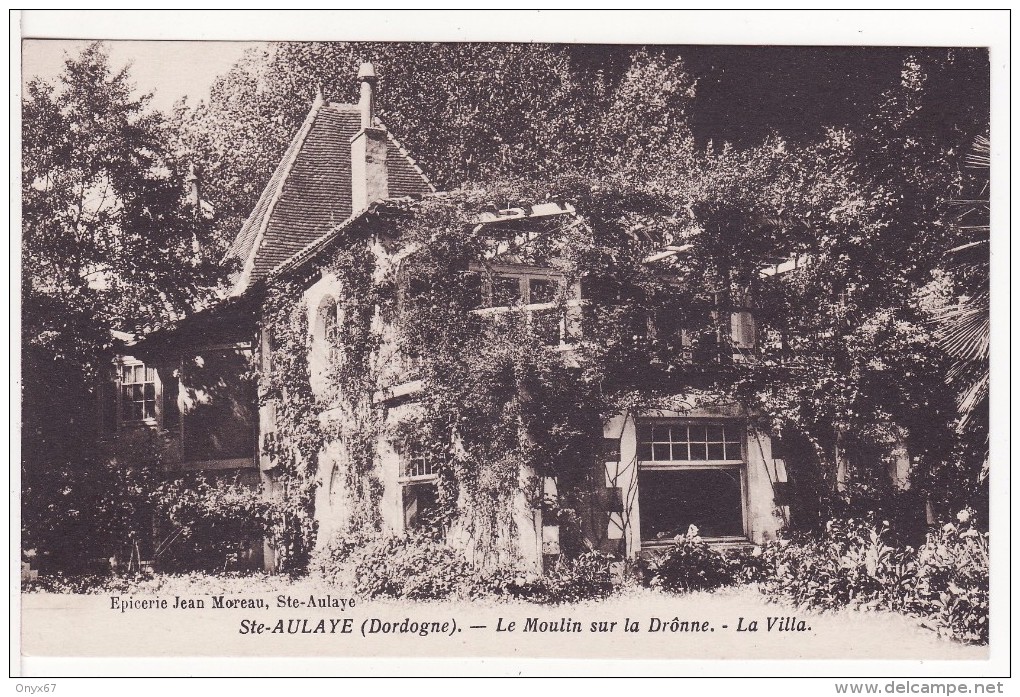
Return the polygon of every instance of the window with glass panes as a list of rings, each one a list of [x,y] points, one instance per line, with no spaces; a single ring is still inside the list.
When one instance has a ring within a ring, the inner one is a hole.
[[[437,474],[437,469],[435,461],[422,454],[414,454],[409,456],[401,455],[402,477],[413,478],[429,477]]]
[[[559,284],[557,278],[546,276],[541,276],[525,273],[497,273],[492,275],[488,287],[488,294],[484,283],[480,289],[483,295],[484,307],[502,307],[520,304],[529,305],[555,303]]]
[[[730,422],[663,422],[639,423],[637,450],[639,468],[638,475],[639,518],[641,539],[646,543],[666,542],[686,533],[691,525],[697,527],[701,536],[709,538],[738,538],[744,536],[744,458],[742,442],[743,429],[739,424]]]
[[[740,462],[743,458],[739,426],[732,424],[665,423],[640,425],[638,432],[638,459],[647,462],[680,462],[697,461]]]
[[[436,459],[427,455],[417,448],[406,445],[399,451],[401,495],[403,503],[405,530],[437,530],[438,511],[437,500],[438,492],[436,483],[438,470]]]
[[[503,268],[490,274],[477,270],[472,272],[472,283],[479,301],[479,309],[487,314],[511,309],[516,306],[525,306],[531,326],[545,345],[557,345],[566,338],[566,327],[562,310],[556,304],[562,279],[553,272],[537,269],[518,269]]]
[[[122,422],[139,421],[156,418],[156,375],[155,370],[140,363],[121,366],[121,395],[120,414]]]

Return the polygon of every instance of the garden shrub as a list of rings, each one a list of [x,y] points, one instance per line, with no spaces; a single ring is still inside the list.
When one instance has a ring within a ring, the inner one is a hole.
[[[263,540],[270,535],[273,503],[265,498],[257,486],[235,479],[210,480],[202,475],[165,482],[152,493],[159,531],[151,557],[161,569],[177,572],[199,571],[218,572],[229,570],[258,568]]]
[[[377,539],[379,533],[370,533],[358,530],[346,532],[336,532],[331,535],[324,544],[313,552],[310,562],[310,569],[318,574],[329,583],[341,586],[344,580],[346,564],[356,551],[366,548],[373,539]]]
[[[686,534],[677,536],[669,548],[650,561],[651,585],[672,592],[680,593],[699,590],[709,590],[734,583],[733,570],[721,553],[711,548],[700,536],[697,528],[692,525]]]
[[[613,557],[594,551],[588,551],[567,564],[563,570],[553,572],[550,576],[550,581],[554,583],[556,592],[552,602],[573,602],[607,597],[614,591],[615,586],[611,569]]]
[[[839,609],[845,607],[894,610],[921,618],[922,623],[945,636],[972,643],[986,643],[988,636],[988,572],[987,533],[982,534],[973,525],[973,513],[969,510],[960,512],[959,525],[951,523],[929,532],[924,543],[919,549],[891,542],[888,521],[875,525],[860,519],[830,521],[821,537],[771,542],[761,548],[760,558],[765,572],[757,574],[761,590],[771,598],[791,602],[801,607],[821,609]]]
[[[574,560],[561,562],[544,575],[510,566],[501,566],[483,569],[472,566],[458,550],[425,535],[380,537],[378,533],[335,534],[314,556],[313,569],[331,584],[349,587],[353,591],[369,597],[392,597],[412,599],[437,599],[456,595],[473,598],[499,597],[545,603],[573,602],[606,597],[615,589],[610,568],[613,558],[596,552],[588,552]]]
[[[771,568],[761,547],[756,546],[752,548],[740,547],[728,550],[723,554],[724,558],[730,569],[734,585],[758,584],[767,581],[770,575]]]
[[[611,569],[613,557],[590,550],[571,561],[560,562],[543,575],[510,567],[500,567],[476,573],[464,587],[464,594],[473,597],[500,597],[529,600],[534,602],[551,604],[577,602],[608,597],[615,589]]]
[[[782,540],[766,545],[763,549],[763,556],[769,570],[763,587],[772,597],[783,597],[799,606],[827,609],[837,609],[848,606],[874,606],[882,587],[878,574],[882,573],[880,562],[888,562],[891,548],[886,546],[882,537],[882,529],[874,529],[861,519],[831,520],[820,538],[804,537],[793,540]]]
[[[536,602],[546,602],[549,596],[547,580],[542,576],[532,571],[526,571],[510,566],[498,566],[483,570],[476,570],[472,577],[463,584],[461,591],[463,595],[473,598],[483,598],[492,597],[528,600]]]
[[[471,574],[471,566],[460,552],[441,542],[425,537],[407,537],[387,536],[372,542],[352,552],[342,568],[354,591],[370,598],[383,596],[410,599],[438,599],[448,597],[464,584]]]
[[[989,624],[988,534],[979,532],[973,525],[974,512],[968,509],[958,514],[958,524],[948,523],[941,528],[929,533],[925,543],[918,552],[917,565],[917,580],[913,597],[913,611],[925,618],[926,623],[941,634],[972,643],[988,643]]]

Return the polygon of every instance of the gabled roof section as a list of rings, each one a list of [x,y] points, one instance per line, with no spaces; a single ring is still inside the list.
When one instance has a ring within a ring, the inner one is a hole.
[[[362,211],[352,211],[351,158],[351,140],[360,130],[360,113],[357,105],[329,104],[318,98],[295,136],[253,210],[228,250],[225,258],[239,260],[243,266],[230,295],[239,295],[254,282],[264,277],[334,227]],[[434,192],[435,188],[400,143],[387,131],[388,142],[387,159],[388,188],[390,197],[419,196]],[[386,128],[376,119],[377,126]]]

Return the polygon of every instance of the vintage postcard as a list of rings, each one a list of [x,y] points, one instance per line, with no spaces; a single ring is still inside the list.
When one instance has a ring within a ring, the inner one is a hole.
[[[1006,315],[991,317],[1008,201],[991,174],[1009,134],[991,113],[1005,59],[993,27],[1006,14],[834,13],[466,13],[462,30],[442,32],[445,13],[240,14],[238,28],[188,33],[189,22],[231,23],[230,13],[142,13],[121,30],[45,32],[47,17],[25,13],[20,46],[18,154],[20,273],[19,529],[20,603],[14,671],[25,676],[145,674],[147,658],[221,659],[202,673],[290,675],[299,658],[376,674],[545,673],[533,659],[568,661],[555,674],[887,676],[879,692],[932,691],[924,680],[965,675],[969,692],[997,691],[991,677],[1008,676],[1008,473],[1005,381],[991,390],[990,352]],[[933,25],[938,38],[881,32],[894,23]],[[151,672],[194,675],[195,662],[162,663]],[[604,34],[617,21],[661,26]],[[445,664],[385,660],[447,658]]]

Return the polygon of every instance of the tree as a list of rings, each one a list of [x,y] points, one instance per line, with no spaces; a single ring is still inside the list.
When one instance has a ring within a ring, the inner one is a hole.
[[[413,154],[437,187],[444,191],[466,184],[518,177],[539,179],[570,171],[617,173],[651,170],[689,150],[692,142],[686,121],[694,83],[679,60],[635,50],[628,69],[619,76],[582,72],[571,63],[569,48],[537,44],[415,43],[282,43],[264,51],[251,51],[215,84],[208,104],[180,105],[175,115],[189,147],[209,173],[210,196],[218,212],[234,216],[238,223],[249,213],[294,133],[298,130],[319,87],[330,102],[357,102],[356,74],[360,61],[373,60],[379,79],[377,109],[384,122]]]
[[[616,172],[649,184],[661,180],[665,171],[672,182],[671,191],[674,197],[686,195],[683,184],[693,177],[694,141],[689,120],[697,82],[686,72],[682,59],[668,59],[664,54],[653,54],[643,49],[634,53],[628,69],[611,93],[603,115],[598,113],[595,147],[585,149],[593,161],[584,163],[587,170]]]
[[[960,197],[964,165],[960,139],[980,126],[973,109],[947,110],[932,95],[966,94],[969,83],[952,59],[905,60],[900,83],[886,92],[872,118],[860,130],[832,130],[822,143],[793,148],[778,140],[759,147],[708,158],[692,210],[708,239],[699,251],[709,256],[697,266],[728,271],[714,282],[729,290],[735,281],[753,286],[765,351],[761,366],[749,366],[745,388],[762,406],[761,411],[792,423],[811,438],[822,464],[820,490],[842,487],[845,469],[851,470],[851,479],[871,487],[884,482],[889,446],[902,443],[911,457],[911,487],[941,502],[967,503],[973,492],[975,468],[965,462],[980,456],[954,433],[954,394],[944,385],[951,359],[935,339],[930,298],[945,281],[946,250],[964,241],[953,202]],[[807,254],[812,262],[796,272],[759,279],[754,265],[769,265],[769,255]]]
[[[986,136],[977,136],[966,162],[971,172],[962,198],[957,201],[958,213],[957,225],[970,240],[948,251],[949,263],[955,282],[957,298],[939,309],[936,335],[942,348],[953,359],[947,380],[959,395],[958,404],[960,415],[959,429],[984,441],[984,461],[981,473],[982,480],[988,473],[988,451],[989,429],[988,411],[990,327],[989,188],[990,142]]]
[[[170,149],[169,127],[162,115],[147,108],[148,96],[135,97],[127,68],[115,72],[103,45],[96,42],[65,62],[64,71],[54,83],[30,81],[23,103],[22,200],[22,338],[24,527],[28,543],[55,546],[62,537],[86,544],[98,528],[67,512],[102,509],[98,501],[68,501],[70,489],[80,496],[92,496],[87,482],[99,472],[96,448],[96,389],[106,377],[114,331],[136,332],[154,328],[194,306],[211,293],[217,280],[216,251],[208,247],[206,225],[185,202],[185,166]],[[54,512],[66,520],[42,522]],[[52,539],[39,539],[46,531],[52,532]]]

